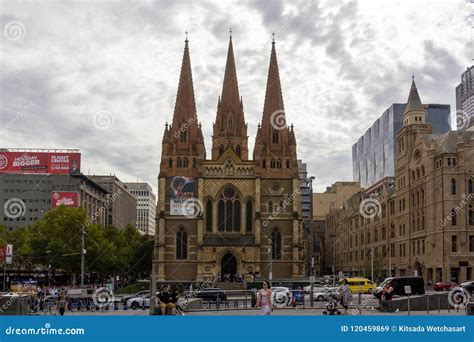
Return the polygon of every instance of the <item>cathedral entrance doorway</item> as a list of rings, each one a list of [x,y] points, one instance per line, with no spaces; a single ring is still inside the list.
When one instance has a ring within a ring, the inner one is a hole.
[[[221,273],[222,281],[233,281],[234,277],[237,272],[237,261],[236,257],[232,254],[231,253],[227,253],[222,257],[221,264]]]

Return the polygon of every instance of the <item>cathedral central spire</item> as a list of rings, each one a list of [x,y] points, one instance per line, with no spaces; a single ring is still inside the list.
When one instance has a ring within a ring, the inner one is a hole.
[[[212,158],[217,159],[227,148],[231,148],[241,158],[245,160],[248,159],[248,144],[247,127],[244,116],[243,105],[239,92],[236,68],[233,48],[232,29],[229,30],[229,42],[224,77],[221,95],[218,102],[216,118],[213,128],[213,135]]]

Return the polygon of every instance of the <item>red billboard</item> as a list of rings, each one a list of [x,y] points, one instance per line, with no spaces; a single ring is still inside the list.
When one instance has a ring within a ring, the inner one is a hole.
[[[78,193],[76,192],[72,192],[59,191],[55,192],[52,192],[51,197],[51,207],[54,208],[60,205],[64,205],[70,207],[78,207]]]
[[[0,173],[39,173],[62,174],[79,174],[80,172],[81,154],[76,152],[31,152],[0,152]]]

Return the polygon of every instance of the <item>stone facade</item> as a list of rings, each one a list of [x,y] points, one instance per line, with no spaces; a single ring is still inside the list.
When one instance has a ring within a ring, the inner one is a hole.
[[[244,274],[248,280],[253,273],[266,278],[270,277],[270,258],[272,258],[272,279],[283,279],[299,277],[305,274],[305,251],[303,247],[300,192],[296,152],[296,140],[292,127],[273,125],[274,113],[278,112],[280,120],[286,121],[284,110],[274,41],[272,47],[262,123],[258,127],[253,157],[249,159],[247,127],[245,123],[243,101],[239,94],[232,39],[230,38],[222,92],[218,100],[216,119],[213,125],[211,158],[207,160],[201,126],[197,119],[188,42],[186,40],[173,119],[171,125],[166,124],[162,144],[162,152],[158,185],[158,198],[153,273],[156,281],[201,281],[212,278],[217,279],[224,274]],[[176,199],[186,192],[186,199],[182,201]],[[191,213],[186,211],[186,203],[192,207]]]
[[[473,189],[474,167],[474,132],[449,132],[441,135],[432,133],[432,126],[425,122],[425,113],[413,80],[404,117],[404,125],[397,134],[397,148],[394,178],[386,178],[366,190],[356,193],[339,208],[333,208],[327,216],[326,244],[335,250],[330,265],[335,265],[335,271],[371,277],[372,261],[374,265],[374,278],[379,279],[391,275],[422,275],[425,280],[462,282],[473,278],[472,270],[474,265],[474,219],[473,208],[474,196]]]

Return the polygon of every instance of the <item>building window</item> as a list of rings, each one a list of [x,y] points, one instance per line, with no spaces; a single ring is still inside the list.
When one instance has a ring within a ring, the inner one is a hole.
[[[290,162],[287,158],[286,163],[286,168],[290,168]]]
[[[470,235],[469,238],[469,252],[474,252],[474,235]]]
[[[472,179],[469,179],[468,182],[468,192],[469,194],[473,193],[473,183]]]
[[[230,187],[226,187],[223,191],[219,200],[218,207],[218,230],[224,232],[236,232],[240,231],[240,224],[241,206],[240,201],[234,188]]]
[[[262,168],[266,168],[266,161],[267,160],[263,159],[262,164]]]
[[[212,209],[212,204],[211,200],[208,200],[206,204],[206,231],[208,232],[212,232],[212,214],[213,216]]]
[[[457,237],[456,235],[452,235],[451,244],[451,251],[453,252],[457,252]]]
[[[468,219],[469,225],[474,225],[474,212],[472,208],[472,204],[471,206],[470,204],[468,214]]]
[[[181,130],[180,135],[180,142],[182,143],[186,143],[187,141],[187,130]]]
[[[253,204],[251,200],[247,200],[246,207],[246,231],[249,233],[253,231]]]
[[[281,234],[277,228],[276,228],[272,231],[271,238],[272,245],[271,247],[272,259],[280,259],[282,254],[281,251],[282,247],[281,238]]]
[[[187,259],[187,247],[188,243],[187,238],[187,232],[183,229],[185,228],[179,228],[181,229],[177,232],[176,239],[176,259]]]
[[[455,195],[456,193],[456,179],[452,178],[451,181],[451,195]]]
[[[171,168],[172,168],[172,162],[173,164],[172,158],[169,158],[168,163],[168,167]]]
[[[240,157],[241,155],[241,149],[240,145],[237,145],[236,150],[237,155]]]
[[[273,211],[273,202],[270,200],[268,203],[268,208],[267,212],[272,213]]]
[[[273,130],[272,133],[272,143],[279,143],[279,132],[275,130]]]
[[[457,224],[457,214],[455,209],[452,209],[451,212],[451,224],[452,226],[456,226]]]
[[[224,152],[224,147],[225,146],[221,145],[219,147],[219,156],[221,156]]]

